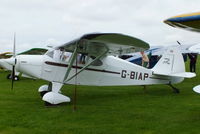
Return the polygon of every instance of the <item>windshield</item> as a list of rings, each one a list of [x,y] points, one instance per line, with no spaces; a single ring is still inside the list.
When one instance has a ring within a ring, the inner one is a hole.
[[[46,53],[46,55],[52,58],[53,59],[55,60],[53,61],[60,62],[69,62],[72,55],[72,53],[70,52],[68,52],[63,49],[54,49],[56,50],[51,50]],[[96,58],[97,57],[89,56],[86,54],[82,54],[78,53],[77,56],[78,65],[79,64],[85,64],[89,62],[90,62]],[[101,60],[98,60],[91,65],[96,66],[101,66],[103,63],[102,64]]]
[[[61,49],[55,49],[57,50],[52,50],[47,52],[46,55],[54,59],[55,61],[59,62],[63,61],[61,62],[68,62],[72,54],[71,52],[67,52]]]

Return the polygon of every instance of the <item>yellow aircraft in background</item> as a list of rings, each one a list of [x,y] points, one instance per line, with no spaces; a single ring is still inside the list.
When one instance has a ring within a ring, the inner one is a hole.
[[[191,31],[193,31],[200,32],[200,12],[195,12],[197,13],[184,14],[172,17],[166,20],[164,20],[164,24],[165,23],[173,27],[176,27]]]
[[[12,55],[12,52],[5,52],[0,54],[0,59],[3,59],[12,57],[13,53]]]

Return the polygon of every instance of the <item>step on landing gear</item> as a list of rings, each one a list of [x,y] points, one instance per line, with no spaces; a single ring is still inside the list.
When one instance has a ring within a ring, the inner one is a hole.
[[[45,106],[57,106],[67,102],[70,102],[70,98],[60,93],[62,92],[60,90],[63,85],[64,84],[54,82],[50,82],[49,85],[43,85],[37,90],[40,92],[40,96],[41,96],[43,101],[45,102]]]

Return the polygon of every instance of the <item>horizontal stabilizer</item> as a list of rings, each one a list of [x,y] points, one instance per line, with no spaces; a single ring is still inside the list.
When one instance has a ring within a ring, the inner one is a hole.
[[[158,73],[154,72],[154,75],[160,75],[165,76],[176,77],[187,78],[191,78],[196,76],[196,74],[195,73],[185,72],[180,73],[166,74]]]
[[[195,93],[200,93],[200,85],[196,86],[193,88],[193,91],[197,92]]]

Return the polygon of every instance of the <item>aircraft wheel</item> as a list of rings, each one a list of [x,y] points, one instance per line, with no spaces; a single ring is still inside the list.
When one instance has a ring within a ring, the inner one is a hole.
[[[40,93],[41,98],[42,97],[47,93],[50,91],[43,91],[41,92]]]
[[[19,79],[19,76],[15,76],[14,79],[16,81],[20,80]]]
[[[8,74],[7,77],[7,79],[11,79],[11,74]]]
[[[42,85],[38,90],[38,92],[39,92],[41,97],[42,97],[47,93],[49,92],[48,87],[50,86],[46,85]]]
[[[48,107],[51,107],[58,106],[58,104],[52,104],[48,102],[44,101],[44,105]]]
[[[44,105],[47,107],[55,107],[64,105],[68,104],[66,102],[57,104],[52,104],[46,101],[44,101]]]
[[[7,79],[12,79],[12,78],[11,74],[8,74],[7,77]],[[15,76],[14,79],[16,81],[20,80],[19,79],[19,76]]]

